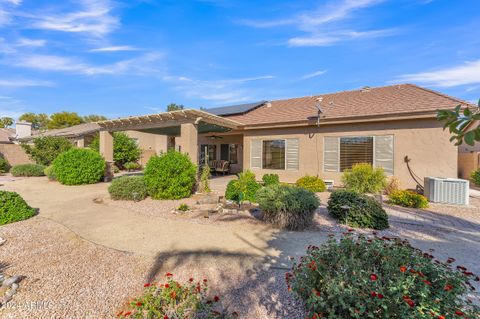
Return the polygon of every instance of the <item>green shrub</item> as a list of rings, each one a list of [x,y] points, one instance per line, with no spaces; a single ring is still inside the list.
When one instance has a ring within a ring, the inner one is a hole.
[[[129,162],[137,162],[140,158],[142,152],[135,141],[123,132],[113,132],[113,158],[116,166],[121,169],[126,168],[124,165]],[[88,147],[98,152],[99,150],[99,136],[97,134]]]
[[[1,156],[0,157],[0,174],[9,172],[10,168],[11,168],[7,160]]]
[[[312,224],[315,211],[318,207],[320,203],[318,199],[314,193],[308,190],[302,188],[282,185],[271,185],[258,190],[255,197],[263,214],[264,221],[285,229],[292,230],[302,230],[308,227]]]
[[[36,210],[28,205],[20,195],[14,192],[0,191],[0,225],[3,225],[27,219],[32,217],[36,214]]]
[[[359,164],[355,164],[351,169],[345,170],[342,177],[342,181],[346,189],[360,193],[377,193],[385,188],[387,184],[386,177],[382,168],[373,168],[372,165],[365,163],[361,163]]]
[[[428,208],[428,199],[424,196],[408,190],[398,190],[393,192],[389,196],[389,203],[392,204],[412,208]]]
[[[225,194],[225,198],[234,201],[238,203],[245,201],[255,202],[255,193],[261,188],[260,184],[256,182],[256,178],[254,173],[248,170],[238,174],[238,179],[230,181],[227,185],[227,188]]]
[[[117,200],[128,200],[139,201],[145,199],[147,196],[147,190],[142,176],[125,176],[118,178],[114,179],[108,189],[109,192],[112,199]]]
[[[480,186],[480,169],[476,170],[471,173],[471,178],[473,182],[476,186]]]
[[[73,147],[72,143],[66,138],[63,137],[48,136],[44,137],[40,137],[33,140],[33,145],[25,144],[21,144],[27,154],[31,157],[30,158],[38,164],[46,166],[50,165],[57,156]]]
[[[264,186],[276,185],[280,184],[279,176],[276,174],[264,174],[262,178],[262,179]]]
[[[50,165],[44,169],[44,173],[47,177],[48,179],[52,181],[56,181],[56,177],[53,165]]]
[[[384,229],[389,227],[388,222],[388,217],[385,211],[375,199],[352,191],[339,190],[331,193],[327,208],[328,212],[342,223],[354,227],[380,229]]]
[[[128,162],[124,164],[124,168],[128,171],[133,171],[141,169],[141,165],[139,163],[135,162]]]
[[[296,181],[296,185],[299,187],[309,190],[313,192],[323,192],[326,190],[326,186],[323,180],[319,178],[314,176],[310,176],[306,175]]]
[[[189,197],[193,190],[196,180],[196,173],[197,169],[188,156],[174,150],[171,150],[163,154],[151,157],[146,166],[144,172],[144,177],[148,192],[154,199],[179,199]]]
[[[238,318],[237,312],[230,313],[222,307],[220,296],[209,293],[208,284],[208,280],[196,281],[192,277],[184,283],[180,283],[172,279],[172,274],[166,273],[167,278],[166,283],[158,284],[144,284],[144,291],[142,295],[129,303],[128,308],[116,314],[116,317],[125,319],[127,318],[142,319],[146,318],[171,319],[212,319],[216,318],[221,319],[229,319]]]
[[[475,277],[460,266],[460,270],[454,270],[451,264],[455,259],[449,259],[445,264],[433,259],[431,255],[410,246],[407,241],[385,237],[367,238],[348,233],[338,241],[332,238],[320,247],[309,246],[306,255],[293,264],[291,272],[285,274],[289,290],[304,303],[309,318],[341,318],[345,319],[362,318],[382,319],[387,318],[397,319],[410,318],[477,318],[480,311],[478,305],[469,302],[467,296],[473,293],[467,282]]]
[[[73,148],[66,152],[59,155],[53,162],[53,167],[57,180],[61,183],[67,185],[76,185],[98,183],[103,177],[105,172],[106,166],[105,160],[95,151],[88,149]]]
[[[181,203],[177,209],[180,211],[185,212],[189,210],[190,210],[190,208],[187,204],[183,203],[182,204]]]
[[[41,165],[35,164],[23,164],[19,165],[16,165],[12,167],[10,171],[13,176],[23,176],[28,177],[45,176],[44,171],[45,167]]]

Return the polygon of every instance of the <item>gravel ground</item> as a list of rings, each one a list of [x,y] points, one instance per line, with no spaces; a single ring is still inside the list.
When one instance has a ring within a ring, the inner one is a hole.
[[[143,276],[149,265],[144,258],[102,247],[83,240],[63,226],[37,216],[29,220],[0,227],[0,236],[8,240],[0,249],[0,260],[8,265],[5,273],[9,275],[21,275],[26,277],[20,284],[20,290],[2,312],[3,318],[96,318],[107,317],[115,311],[116,305],[120,304],[143,283]]]
[[[8,240],[0,249],[0,260],[8,265],[3,272],[8,275],[21,275],[25,277],[20,284],[20,289],[6,308],[0,310],[1,318],[112,318],[132,298],[140,294],[144,283],[162,280],[164,272],[174,272],[175,278],[185,281],[192,276],[199,279],[208,278],[213,292],[221,296],[225,307],[240,314],[242,318],[305,318],[302,308],[293,301],[286,289],[284,282],[285,269],[270,267],[273,259],[262,259],[233,254],[219,254],[207,251],[195,252],[173,252],[168,255],[159,255],[154,258],[135,255],[100,246],[82,239],[63,226],[48,219],[38,216],[29,220],[0,227],[0,235]]]

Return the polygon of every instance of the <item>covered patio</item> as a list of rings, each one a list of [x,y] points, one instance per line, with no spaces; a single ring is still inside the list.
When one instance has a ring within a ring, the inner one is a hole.
[[[236,121],[228,119],[199,110],[193,109],[188,109],[154,114],[121,118],[98,122],[100,129],[100,151],[111,168],[113,161],[113,132],[122,131],[137,131],[145,133],[166,136],[159,148],[163,151],[173,148],[181,152],[188,154],[194,163],[203,163],[206,153],[210,160],[224,158],[230,160],[231,154],[235,155],[233,171],[241,171],[243,135],[237,131],[242,124]],[[111,176],[110,168],[106,175]]]

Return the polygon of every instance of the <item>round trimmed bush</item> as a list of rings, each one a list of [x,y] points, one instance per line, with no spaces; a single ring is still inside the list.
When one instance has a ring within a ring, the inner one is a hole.
[[[118,178],[114,179],[108,189],[109,192],[112,199],[117,200],[128,200],[139,201],[145,199],[147,196],[147,190],[142,176],[125,176]]]
[[[230,181],[227,185],[227,188],[225,194],[226,199],[232,200],[238,203],[245,201],[255,202],[255,195],[257,191],[261,188],[260,184],[256,182],[256,178],[254,173],[248,170],[238,174],[238,179]]]
[[[47,177],[48,179],[52,181],[56,181],[56,177],[53,165],[50,165],[44,169],[44,173]]]
[[[158,156],[152,156],[146,165],[144,172],[144,178],[148,193],[153,199],[179,199],[189,197],[193,191],[196,181],[197,166],[193,164],[188,155],[179,152],[174,150],[171,150]]]
[[[263,214],[263,220],[278,227],[290,230],[302,230],[308,227],[312,224],[315,211],[320,204],[319,200],[314,193],[302,188],[283,185],[271,185],[273,186],[264,187],[258,190],[255,197]]]
[[[28,205],[22,197],[18,194],[14,192],[0,191],[0,225],[8,224],[11,223],[27,219],[32,217],[36,214],[36,210]]]
[[[476,170],[471,173],[471,178],[473,182],[476,186],[480,186],[480,170]]]
[[[328,202],[327,211],[334,217],[340,221],[340,223],[346,224],[352,227],[366,228],[379,229],[379,230],[389,228],[388,217],[385,211],[381,206],[374,198],[351,191],[340,190],[332,192],[332,193]]]
[[[21,176],[28,177],[32,177],[45,176],[44,172],[45,166],[36,164],[22,164],[20,165],[16,165],[12,167],[10,171],[12,175],[17,177]]]
[[[412,208],[428,208],[428,199],[424,196],[415,192],[407,190],[398,190],[389,194],[389,203],[392,204]]]
[[[101,181],[105,173],[106,165],[105,161],[99,153],[89,149],[73,148],[59,155],[53,162],[53,167],[57,180],[61,183],[67,185],[73,185],[92,184]]]
[[[307,175],[297,180],[296,183],[297,186],[308,190],[314,192],[323,192],[326,190],[326,186],[323,180],[317,177]]]
[[[332,238],[320,247],[309,246],[306,255],[292,265],[292,271],[286,274],[286,279],[289,290],[304,303],[309,318],[371,318],[375,319],[392,318],[396,319],[411,318],[478,318],[480,307],[476,304],[469,302],[467,296],[474,293],[468,281],[474,279],[474,275],[461,266],[454,269],[451,264],[455,261],[452,257],[445,263],[435,260],[432,256],[410,246],[408,242],[398,239],[383,237],[368,238],[348,233],[338,241]]]
[[[264,184],[264,186],[267,186],[280,184],[279,176],[276,174],[265,174],[262,176],[262,180]]]
[[[129,137],[126,133],[122,132],[113,132],[113,159],[117,167],[121,169],[128,169],[124,164],[131,163],[135,163],[141,158],[142,151],[135,140]],[[98,152],[100,144],[99,135],[96,135],[88,147]]]
[[[10,166],[7,160],[0,155],[0,173],[6,173],[10,170]]]

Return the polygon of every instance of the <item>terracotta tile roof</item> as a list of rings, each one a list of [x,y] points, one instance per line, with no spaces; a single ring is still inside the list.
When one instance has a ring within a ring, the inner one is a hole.
[[[371,88],[305,97],[271,101],[249,112],[239,115],[225,116],[246,125],[267,124],[272,124],[280,122],[296,122],[305,121],[313,117],[317,117],[318,112],[315,105],[320,97],[320,103],[325,119],[339,119],[375,116],[411,115],[418,112],[433,112],[439,109],[453,108],[459,104],[472,106],[468,102],[434,91],[411,84],[401,84],[390,86]]]
[[[12,139],[14,138],[16,134],[15,129],[7,128],[0,128],[0,143],[12,143],[11,140]]]

